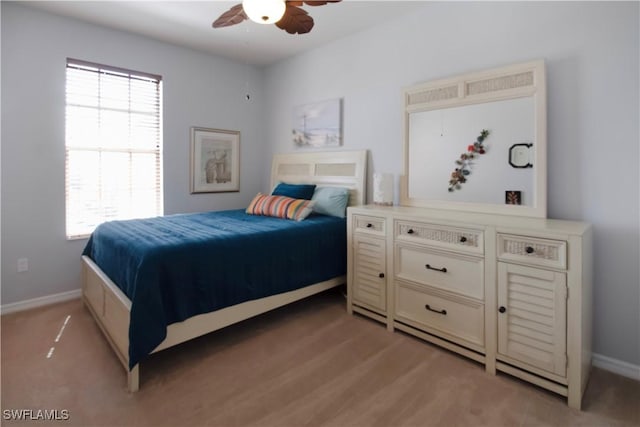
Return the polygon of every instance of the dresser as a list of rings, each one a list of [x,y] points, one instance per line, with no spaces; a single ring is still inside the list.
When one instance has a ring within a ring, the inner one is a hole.
[[[579,409],[591,366],[592,248],[592,229],[587,223],[412,207],[368,205],[348,208],[348,287],[347,310],[384,323],[389,331],[400,330],[482,363],[489,375],[500,371],[567,397],[569,407]]]

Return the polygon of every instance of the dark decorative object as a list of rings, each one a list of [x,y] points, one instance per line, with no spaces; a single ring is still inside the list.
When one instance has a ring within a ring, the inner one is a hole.
[[[521,197],[521,191],[505,191],[505,203],[511,205],[521,205],[522,200]]]
[[[531,157],[530,150],[533,145],[532,143],[519,143],[511,146],[509,150],[509,163],[512,167],[517,168],[531,168],[534,166],[530,161]]]
[[[450,178],[448,191],[450,192],[461,189],[461,184],[465,183],[470,172],[471,160],[480,155],[485,154],[486,150],[483,143],[489,134],[489,130],[483,129],[475,142],[467,147],[467,152],[461,154],[460,158],[454,162],[458,165],[452,173]]]

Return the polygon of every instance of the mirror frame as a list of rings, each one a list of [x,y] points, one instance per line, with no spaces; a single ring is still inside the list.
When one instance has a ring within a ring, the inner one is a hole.
[[[484,213],[546,218],[547,214],[547,165],[546,82],[544,60],[537,60],[428,82],[406,88],[404,92],[404,162],[400,188],[400,205],[407,206],[459,210]],[[409,197],[409,146],[410,142],[409,125],[411,113],[499,101],[513,99],[523,97],[533,97],[535,105],[534,125],[535,129],[534,188],[534,201],[532,205],[514,205],[422,199]]]

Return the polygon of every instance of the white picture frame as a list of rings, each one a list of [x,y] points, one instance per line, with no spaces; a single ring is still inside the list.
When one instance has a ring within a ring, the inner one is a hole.
[[[191,172],[190,193],[239,192],[240,162],[240,131],[196,127],[192,127],[190,132],[191,140],[190,170]]]

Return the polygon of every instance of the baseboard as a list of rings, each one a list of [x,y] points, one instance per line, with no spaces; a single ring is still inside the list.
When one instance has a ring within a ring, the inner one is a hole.
[[[624,376],[635,380],[640,381],[640,366],[594,353],[592,356],[592,365],[599,368]]]
[[[0,313],[2,315],[35,308],[43,306],[75,299],[81,297],[81,289],[74,290],[52,295],[31,299],[14,303],[11,303],[0,306]]]

